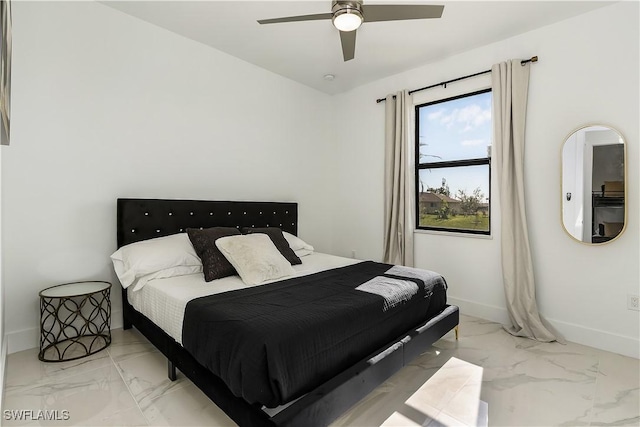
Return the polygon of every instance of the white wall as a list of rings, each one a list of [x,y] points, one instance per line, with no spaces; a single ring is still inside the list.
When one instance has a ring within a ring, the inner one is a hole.
[[[322,250],[329,250],[329,178],[325,174],[330,152],[328,128],[331,97],[95,2],[13,3],[13,39],[12,142],[2,155],[2,233],[7,330],[10,352],[38,346],[38,291],[54,284],[86,279],[109,280],[116,283],[108,257],[115,249],[116,197],[182,198],[234,200],[298,201],[300,211],[299,234]],[[113,287],[113,326],[121,325],[120,289]]]
[[[513,58],[540,57],[540,61],[532,65],[526,136],[526,198],[539,306],[541,311],[569,340],[639,357],[639,313],[626,308],[627,294],[639,294],[638,160],[639,156],[639,6],[637,2],[620,2],[595,11],[366,85],[333,98],[335,117],[348,117],[352,124],[337,135],[336,155],[340,182],[334,230],[334,252],[347,256],[355,249],[359,258],[382,258],[383,222],[384,104],[376,104],[375,99],[404,88],[411,89],[487,69],[494,63]],[[582,124],[605,123],[618,129],[628,141],[628,194],[629,222],[625,234],[611,244],[595,247],[581,244],[568,236],[561,227],[561,145],[570,133]],[[493,189],[493,239],[446,236],[420,233],[414,237],[417,266],[440,271],[450,284],[450,300],[460,305],[463,313],[499,321],[506,320],[500,260],[499,199]],[[487,86],[489,80],[485,77],[418,94],[421,103],[430,98],[446,97]]]
[[[4,409],[3,408],[4,387],[7,351],[7,340],[5,336],[4,318],[5,308],[4,310],[5,305],[4,284],[2,277],[2,263],[0,262],[0,410]],[[2,244],[1,207],[3,199],[2,196],[2,178],[0,173],[0,259],[2,259]],[[4,148],[0,148],[0,172],[2,167],[1,161]]]

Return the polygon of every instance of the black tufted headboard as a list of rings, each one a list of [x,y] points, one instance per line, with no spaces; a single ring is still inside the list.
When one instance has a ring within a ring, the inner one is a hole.
[[[232,227],[277,227],[292,234],[297,235],[297,203],[265,202],[211,201],[155,199],[117,199],[117,248],[135,242],[182,232],[187,228],[205,228],[217,226]]]

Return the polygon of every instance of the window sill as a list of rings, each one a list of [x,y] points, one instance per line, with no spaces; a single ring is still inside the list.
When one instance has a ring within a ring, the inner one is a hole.
[[[465,233],[451,232],[445,231],[431,230],[415,229],[413,234],[423,234],[434,235],[447,236],[467,238],[471,238],[489,240],[494,240],[492,235],[475,234],[469,233]]]

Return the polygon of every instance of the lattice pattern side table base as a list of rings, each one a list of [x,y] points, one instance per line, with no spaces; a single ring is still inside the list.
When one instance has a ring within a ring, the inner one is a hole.
[[[41,361],[56,362],[74,360],[91,355],[109,346],[111,342],[110,325],[111,312],[110,297],[110,284],[104,282],[108,287],[97,291],[79,295],[69,296],[51,296],[45,295],[45,291],[41,292],[40,297],[41,326],[40,349],[38,357]],[[101,282],[86,282],[95,284]]]

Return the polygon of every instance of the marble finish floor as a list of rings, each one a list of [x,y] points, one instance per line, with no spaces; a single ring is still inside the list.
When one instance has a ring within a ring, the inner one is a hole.
[[[334,422],[333,426],[422,426],[486,425],[495,426],[585,426],[640,425],[640,361],[577,344],[540,343],[508,335],[498,324],[461,315],[459,342],[450,332],[420,357],[377,388],[358,404]],[[8,356],[2,425],[103,426],[231,426],[236,425],[186,378],[180,372],[176,382],[168,381],[165,358],[135,330],[113,330],[113,344],[106,350],[81,360],[59,363],[38,362],[36,348]],[[68,411],[68,419],[56,421],[29,421],[7,420],[7,412],[13,410],[58,410],[59,419]]]

